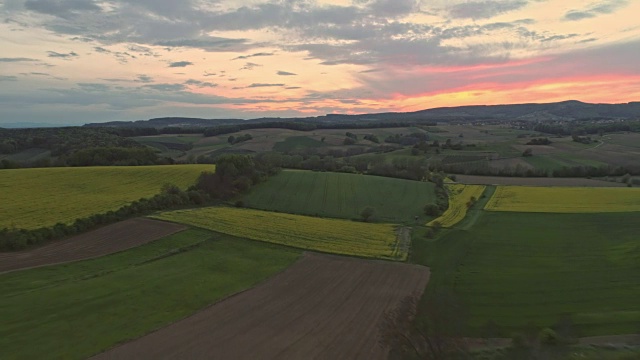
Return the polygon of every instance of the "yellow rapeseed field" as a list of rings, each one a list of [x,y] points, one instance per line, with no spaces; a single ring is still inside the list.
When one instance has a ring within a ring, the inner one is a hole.
[[[629,212],[640,211],[640,188],[614,188],[592,187],[541,187],[519,186],[499,186],[492,197],[486,205],[484,210],[497,211],[530,212],[569,213]]]
[[[62,223],[71,223],[77,218],[118,209],[122,206],[144,197],[150,197],[160,192],[162,185],[169,183],[185,188],[195,183],[198,176],[203,170],[213,171],[213,165],[168,165],[164,166],[48,168],[5,170],[0,171],[0,190],[2,194],[0,205],[0,228],[11,227],[30,229]]]
[[[438,221],[443,227],[451,227],[461,221],[466,216],[467,210],[467,204],[472,198],[479,199],[482,195],[486,187],[482,185],[445,184],[449,194],[449,208],[439,217],[433,220],[426,225],[431,226]]]
[[[285,245],[300,248],[332,253],[402,260],[406,259],[407,253],[403,250],[399,250],[393,224],[376,224],[344,220],[313,217],[247,209],[220,207],[205,208],[173,211],[159,214],[155,218],[191,225],[239,237]]]

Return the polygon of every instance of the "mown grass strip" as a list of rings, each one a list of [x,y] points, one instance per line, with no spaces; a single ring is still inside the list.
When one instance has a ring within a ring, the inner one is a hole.
[[[397,239],[393,224],[355,222],[346,220],[320,218],[247,209],[220,207],[211,207],[188,210],[180,210],[162,213],[153,217],[159,219],[195,226],[240,237],[285,245],[299,248],[331,253],[400,260],[404,260],[407,255],[406,251],[395,252]]]
[[[299,251],[274,245],[256,242],[198,229],[185,231],[132,250],[92,260],[4,274],[0,276],[0,288],[2,292],[0,299],[0,357],[4,359],[86,358],[121,342],[139,337],[149,332],[185,317],[220,299],[248,288],[291,265],[300,255]]]
[[[443,227],[448,228],[452,227],[464,219],[470,206],[481,197],[486,187],[481,185],[445,184],[449,194],[449,207],[441,216],[428,223],[427,226],[432,226],[437,222]]]

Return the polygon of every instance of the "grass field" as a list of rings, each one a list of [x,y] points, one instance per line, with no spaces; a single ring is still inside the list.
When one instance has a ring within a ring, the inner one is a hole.
[[[439,222],[441,226],[448,228],[455,225],[465,218],[468,208],[468,204],[473,197],[475,200],[479,200],[485,190],[485,186],[479,185],[447,184],[446,187],[449,193],[449,207],[441,216],[433,220],[426,225],[433,226],[435,222]]]
[[[393,224],[375,224],[334,219],[328,219],[247,209],[220,207],[211,207],[189,210],[180,210],[161,213],[154,218],[200,227],[235,236],[256,240],[280,244],[305,249],[315,250],[331,253],[390,259],[404,260],[407,255],[406,246],[398,243]]]
[[[7,170],[0,171],[0,190],[4,194],[0,206],[0,228],[13,227],[29,229],[53,225],[58,222],[71,223],[77,218],[117,209],[140,198],[152,196],[160,192],[161,186],[166,183],[171,183],[183,188],[195,183],[198,176],[202,171],[214,169],[212,165],[177,165],[173,166],[104,167],[60,168],[46,168]]]
[[[640,329],[640,249],[637,236],[640,231],[640,213],[560,214],[485,212],[470,231],[453,230],[434,242],[414,241],[412,261],[431,266],[432,276],[427,290],[431,292],[446,290],[454,291],[458,298],[465,303],[469,314],[470,335],[483,335],[481,328],[491,320],[501,328],[501,336],[508,336],[531,325],[542,327],[551,326],[569,314],[578,336],[586,336],[637,333]]]
[[[434,185],[430,183],[374,176],[352,174],[287,170],[257,186],[243,199],[246,206],[259,209],[336,218],[359,219],[362,208],[371,207],[375,209],[374,221],[395,222],[395,223],[414,222],[414,216],[418,216],[422,224],[431,218],[425,216],[422,209],[428,203],[435,202]]]
[[[200,230],[188,230],[138,248],[97,259],[5,274],[0,276],[0,317],[2,321],[0,328],[0,357],[6,359],[85,358],[126,340],[135,338],[187,316],[224,297],[248,288],[291,265],[301,255],[298,251]]]
[[[291,151],[297,149],[301,149],[321,147],[328,146],[328,145],[321,141],[305,136],[292,136],[285,139],[284,141],[275,143],[273,146],[274,151],[282,152],[286,152]]]
[[[640,211],[640,188],[603,188],[577,187],[573,188],[553,187],[503,186],[499,186],[493,196],[484,209],[494,211],[537,212],[562,213],[595,213]]]
[[[524,158],[525,161],[536,168],[543,169],[550,171],[562,169],[564,167],[587,166],[599,167],[600,166],[606,166],[607,163],[602,162],[575,155],[567,152],[547,155],[535,155],[535,147],[534,150],[534,156]]]

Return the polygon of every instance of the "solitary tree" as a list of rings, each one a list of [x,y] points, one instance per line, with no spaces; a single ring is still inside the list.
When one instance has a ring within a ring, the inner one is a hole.
[[[367,207],[363,209],[360,214],[363,220],[363,221],[367,222],[372,218],[375,213],[375,209],[371,207]]]

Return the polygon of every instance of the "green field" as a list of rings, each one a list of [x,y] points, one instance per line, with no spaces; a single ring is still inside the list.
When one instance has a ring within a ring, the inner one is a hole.
[[[92,260],[10,273],[0,276],[0,288],[2,292],[0,299],[0,357],[22,359],[85,358],[123,341],[135,338],[187,316],[224,297],[248,288],[291,265],[301,255],[298,251],[200,230],[187,230],[144,246],[120,253]]]
[[[414,222],[414,216],[418,216],[421,223],[431,218],[424,215],[423,208],[426,204],[435,202],[434,187],[432,183],[366,175],[338,173],[286,170],[253,188],[249,194],[243,198],[245,206],[259,209],[318,216],[351,219],[359,219],[361,210],[366,207],[373,207],[375,211],[374,220],[399,223]]]
[[[600,166],[606,166],[607,164],[599,161],[593,160],[569,153],[561,153],[550,155],[535,155],[535,147],[534,150],[534,156],[524,158],[525,161],[536,168],[543,169],[550,171],[562,169],[564,167],[587,166],[599,167]]]
[[[541,327],[551,326],[569,314],[578,336],[636,333],[640,330],[640,248],[637,235],[640,231],[640,212],[586,214],[506,213],[485,212],[470,231],[451,231],[438,240],[431,242],[414,240],[413,261],[431,266],[432,276],[427,290],[430,294],[449,289],[465,304],[470,316],[470,335],[482,335],[482,327],[491,321],[501,328],[500,336],[508,336],[532,324]]]
[[[244,238],[280,244],[293,247],[331,253],[398,260],[405,260],[411,243],[409,239],[398,239],[395,232],[395,225],[389,224],[356,222],[347,220],[321,218],[265,211],[224,207],[209,207],[195,209],[164,212],[153,217],[158,219],[180,223],[199,227]]]
[[[72,223],[75,219],[117,209],[140,198],[152,196],[160,192],[162,185],[169,183],[185,188],[195,183],[198,176],[202,171],[213,170],[213,165],[167,165],[163,166],[52,168],[5,170],[0,172],[0,190],[4,194],[0,203],[0,228],[11,227],[30,229],[53,225],[59,222]]]

